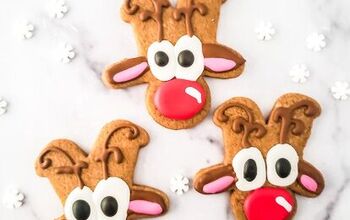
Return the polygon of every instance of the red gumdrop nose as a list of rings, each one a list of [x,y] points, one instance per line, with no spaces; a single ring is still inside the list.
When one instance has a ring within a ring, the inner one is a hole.
[[[282,188],[277,188],[265,187],[256,190],[250,193],[244,203],[244,209],[246,216],[248,220],[287,220],[292,216],[293,210],[295,207],[295,200],[293,196],[286,190]]]
[[[154,102],[157,109],[161,114],[168,118],[178,120],[184,120],[192,118],[199,112],[203,109],[206,101],[206,95],[205,91],[202,86],[198,83],[194,81],[190,81],[181,79],[174,79],[169,81],[162,84],[157,90],[154,97]]]

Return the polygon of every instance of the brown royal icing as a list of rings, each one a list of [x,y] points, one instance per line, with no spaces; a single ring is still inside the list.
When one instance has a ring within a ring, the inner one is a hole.
[[[320,109],[311,101],[307,100],[303,100],[287,108],[285,107],[280,107],[275,110],[272,114],[272,118],[274,122],[281,122],[280,143],[286,143],[288,139],[288,134],[291,129],[292,134],[298,136],[302,134],[305,129],[305,124],[301,120],[294,118],[293,117],[295,111],[299,109],[304,108],[304,112],[305,116],[314,118],[320,115]]]
[[[250,135],[254,132],[255,132],[255,137],[258,138],[262,138],[267,133],[266,128],[262,125],[258,123],[255,122],[254,115],[250,109],[246,106],[243,105],[239,103],[229,103],[231,104],[227,106],[220,111],[218,117],[219,115],[218,120],[222,122],[226,122],[230,119],[229,118],[225,113],[229,108],[241,108],[247,114],[248,118],[248,119],[242,117],[238,117],[233,120],[232,126],[232,130],[236,133],[238,134],[243,132],[242,142],[242,146],[245,147],[251,146],[251,144],[249,140]]]

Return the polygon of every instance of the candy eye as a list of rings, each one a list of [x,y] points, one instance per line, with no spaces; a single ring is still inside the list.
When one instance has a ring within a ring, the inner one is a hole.
[[[65,216],[67,220],[91,220],[96,219],[96,215],[94,205],[92,201],[92,191],[87,187],[82,188],[84,189],[76,188],[70,193],[65,202],[64,210],[65,212]]]
[[[294,183],[298,175],[298,164],[299,158],[297,153],[291,145],[287,144],[277,144],[268,151],[266,160],[267,162],[267,175],[268,181],[272,184],[279,186],[288,186]]]
[[[266,178],[266,170],[265,163],[263,157],[261,153],[258,149],[254,147],[243,149],[237,153],[232,162],[233,168],[236,174],[238,181],[236,182],[236,186],[239,190],[244,191],[248,191],[253,190],[259,188],[264,185]]]
[[[116,177],[112,177],[105,180],[101,180],[97,185],[93,194],[93,200],[97,209],[98,220],[107,220],[114,219],[112,220],[127,219],[127,213],[130,200],[130,190],[127,184],[121,179]]]
[[[158,80],[163,81],[167,81],[171,79],[175,76],[176,61],[174,57],[174,47],[169,41],[163,40],[165,41],[158,42],[154,42],[149,48],[147,54],[147,59],[152,73]]]
[[[202,44],[200,40],[195,36],[191,36],[185,35],[179,39],[175,46],[175,57],[177,57],[177,61],[176,72],[175,74],[176,78],[188,80],[192,81],[196,81],[203,72],[204,68],[204,56],[202,50]]]

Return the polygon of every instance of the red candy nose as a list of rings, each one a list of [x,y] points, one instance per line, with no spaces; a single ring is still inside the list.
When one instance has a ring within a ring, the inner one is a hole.
[[[154,98],[154,102],[157,109],[161,114],[168,118],[178,120],[184,120],[192,118],[199,112],[203,109],[206,101],[206,95],[205,91],[200,84],[194,81],[190,81],[181,79],[174,79],[169,81],[162,84],[158,89],[155,94]]]
[[[261,188],[254,191],[250,193],[244,203],[244,210],[248,220],[286,220],[290,218],[293,212],[295,205],[295,200],[293,196],[286,190],[281,188],[277,188],[265,187],[266,188]]]

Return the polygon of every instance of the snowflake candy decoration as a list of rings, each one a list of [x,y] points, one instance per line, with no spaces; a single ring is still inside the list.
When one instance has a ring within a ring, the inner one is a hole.
[[[60,52],[59,53],[60,57],[59,58],[62,63],[70,63],[76,56],[75,50],[73,46],[69,44],[65,43],[67,44],[65,44],[60,48]]]
[[[347,100],[349,98],[350,94],[350,86],[348,82],[342,81],[338,81],[334,83],[334,84],[331,88],[331,92],[334,98],[338,100]]]
[[[35,26],[32,23],[28,22],[24,22],[20,24],[16,27],[16,30],[17,34],[20,39],[25,40],[31,39],[34,35],[35,30]]]
[[[272,39],[276,32],[276,31],[271,22],[267,22],[261,21],[258,26],[255,28],[255,32],[257,36],[257,39],[263,41],[268,41]]]
[[[177,194],[178,195],[182,195],[187,192],[189,191],[190,185],[189,187],[190,182],[188,178],[182,175],[178,175],[174,177],[173,177],[170,182],[170,187],[171,191]]]
[[[319,52],[326,47],[327,43],[326,44],[326,39],[325,35],[317,33],[313,33],[309,35],[306,40],[307,46],[308,49],[313,51],[315,52]]]
[[[50,13],[52,17],[56,18],[61,19],[68,13],[69,9],[65,1],[63,0],[55,0],[51,3],[50,8]]]
[[[290,73],[289,74],[293,82],[298,83],[305,83],[310,76],[310,72],[307,67],[306,65],[302,64],[296,64],[298,65],[294,65],[290,71]]]
[[[0,116],[6,113],[7,112],[8,102],[2,98],[0,96]]]
[[[18,189],[14,188],[9,188],[5,193],[3,199],[3,203],[6,208],[11,209],[15,209],[21,207],[24,203],[25,198],[24,194],[19,191]]]

